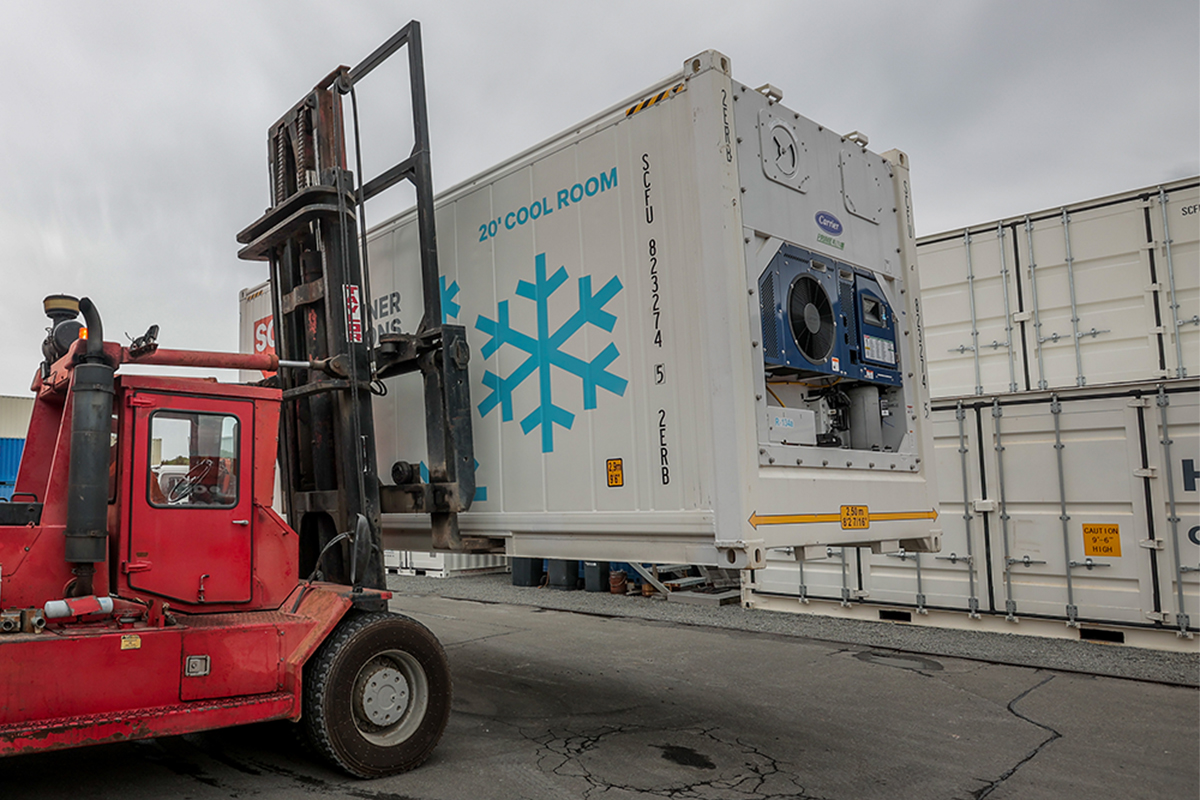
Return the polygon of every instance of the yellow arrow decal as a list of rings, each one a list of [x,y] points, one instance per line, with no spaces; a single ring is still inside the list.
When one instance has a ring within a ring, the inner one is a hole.
[[[865,527],[861,521],[874,522],[919,520],[924,519],[935,520],[938,516],[937,510],[897,512],[866,512],[866,506],[844,506],[839,513],[807,514],[784,514],[760,515],[756,512],[752,513],[748,521],[756,530],[759,525],[772,525],[841,522],[843,528],[851,529]]]

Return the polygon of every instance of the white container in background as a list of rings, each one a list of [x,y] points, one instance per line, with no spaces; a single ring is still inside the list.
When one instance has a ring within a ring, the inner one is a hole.
[[[239,291],[239,353],[259,355],[275,353],[274,324],[273,320],[271,288],[269,281]],[[275,373],[270,373],[241,370],[238,375],[243,382],[255,382]]]
[[[1040,619],[1177,631],[1182,607],[1190,632],[1200,629],[1200,515],[1197,486],[1200,463],[1200,386],[1194,378],[1151,384],[963,399],[960,414],[957,400],[936,402],[933,415],[943,537],[941,554],[875,554],[854,548],[830,548],[826,559],[810,559],[800,567],[784,554],[772,554],[765,569],[756,571],[747,601],[770,607],[772,597],[799,597],[915,611],[958,611],[1013,623]],[[839,607],[812,601],[804,610],[840,612]],[[1062,483],[1057,466],[1062,453]],[[1171,441],[1169,460],[1164,438]]]
[[[34,401],[34,396],[31,392],[28,396],[0,396],[0,439],[25,439],[32,413]]]
[[[932,397],[988,395],[1200,375],[1200,179],[1191,178],[925,237],[917,241],[922,307]]]

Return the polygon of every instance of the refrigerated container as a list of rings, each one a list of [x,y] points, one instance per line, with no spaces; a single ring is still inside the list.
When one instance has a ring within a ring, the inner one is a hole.
[[[908,158],[903,152],[873,153],[862,134],[838,134],[786,107],[774,86],[753,88],[733,78],[728,57],[710,50],[685,61],[682,72],[437,196],[442,321],[467,328],[478,494],[460,522],[464,537],[491,542],[511,556],[757,567],[772,547],[794,547],[800,556],[843,545],[934,552],[939,539],[920,325],[914,302],[917,284]],[[414,211],[371,228],[367,238],[375,336],[414,331],[423,315]],[[417,379],[394,381],[374,405],[381,475],[399,460],[417,466],[425,457],[424,429],[412,418],[423,391]],[[387,513],[383,521],[388,546],[416,550],[428,537],[428,519]]]

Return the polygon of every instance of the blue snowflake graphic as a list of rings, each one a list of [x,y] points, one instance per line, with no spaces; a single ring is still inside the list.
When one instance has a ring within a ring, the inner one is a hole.
[[[452,299],[459,293],[460,288],[455,280],[447,287],[446,276],[439,276],[441,315],[441,323],[446,324],[449,317],[457,317],[461,310],[461,305]]]
[[[554,452],[553,426],[571,429],[575,415],[553,402],[551,386],[551,368],[556,367],[581,379],[584,409],[591,410],[597,407],[597,387],[622,397],[629,382],[606,369],[620,355],[617,347],[611,343],[589,362],[563,352],[560,348],[587,323],[610,333],[616,322],[615,314],[604,311],[604,307],[623,287],[615,275],[593,296],[590,275],[578,278],[579,310],[551,333],[548,309],[549,298],[568,278],[566,267],[561,267],[547,280],[545,253],[535,256],[535,283],[518,281],[516,295],[536,303],[537,335],[528,335],[511,327],[508,301],[498,302],[496,321],[480,315],[475,327],[491,337],[480,352],[486,360],[507,343],[528,354],[527,358],[506,377],[485,370],[482,383],[492,391],[478,406],[481,416],[485,416],[499,404],[505,422],[513,420],[512,392],[537,371],[540,390],[540,404],[521,421],[522,431],[526,434],[541,426],[542,453]]]

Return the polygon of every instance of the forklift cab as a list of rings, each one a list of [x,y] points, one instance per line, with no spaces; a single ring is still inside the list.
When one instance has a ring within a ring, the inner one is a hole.
[[[278,563],[279,548],[258,539],[279,540],[286,528],[271,510],[275,463],[279,391],[260,387],[223,385],[196,379],[120,376],[116,385],[118,426],[116,505],[122,510],[114,585],[125,584],[131,594],[165,601],[178,608],[219,605],[255,606],[255,589],[275,596],[295,585],[295,558]],[[265,572],[257,561],[270,557],[273,567]],[[288,574],[282,583],[272,572]],[[278,591],[268,591],[273,583],[279,583]]]

